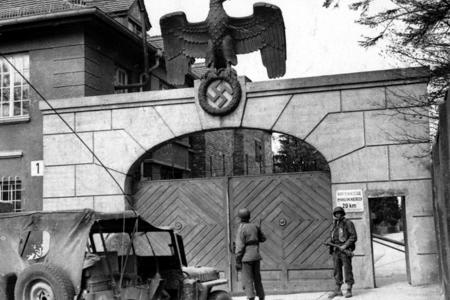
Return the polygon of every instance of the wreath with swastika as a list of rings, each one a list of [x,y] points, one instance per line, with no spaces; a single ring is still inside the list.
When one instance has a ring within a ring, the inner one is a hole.
[[[207,79],[203,80],[199,88],[199,102],[201,107],[207,112],[212,115],[218,116],[222,116],[230,113],[236,109],[241,99],[241,87],[239,81],[233,76],[215,75],[209,75]]]

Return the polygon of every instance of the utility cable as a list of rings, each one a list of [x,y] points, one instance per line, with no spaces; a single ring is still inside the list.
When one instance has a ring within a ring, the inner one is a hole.
[[[135,225],[133,229],[133,234],[130,243],[132,246],[135,234],[134,233],[138,230],[137,225],[138,227],[138,214],[129,198],[129,195],[125,193],[124,189],[122,187],[110,171],[101,160],[95,153],[61,115],[50,103],[39,91],[23,73],[2,53],[0,53],[0,57],[2,57],[25,81],[36,93],[48,106],[61,120],[69,129],[81,142],[84,146],[93,156],[99,163],[113,180],[120,190],[125,199],[136,218]],[[123,214],[122,226],[123,234],[125,231],[125,211],[124,209]],[[152,244],[149,239],[146,233],[145,235],[149,244],[153,254],[155,253]],[[121,272],[119,284],[122,284],[124,268],[122,264],[122,270]],[[103,234],[101,234],[102,240],[103,238]],[[158,264],[156,269],[159,269]]]
[[[20,75],[25,81],[36,93],[48,106],[61,120],[69,129],[81,142],[84,146],[93,156],[104,169],[113,180],[118,187],[120,191],[124,197],[130,208],[136,216],[138,215],[133,206],[129,198],[129,195],[127,195],[122,187],[117,180],[110,171],[104,164],[102,161],[95,153],[70,125],[61,115],[39,91],[21,71],[17,69],[17,67],[2,53],[0,53],[0,57],[1,57],[14,69],[16,73]]]

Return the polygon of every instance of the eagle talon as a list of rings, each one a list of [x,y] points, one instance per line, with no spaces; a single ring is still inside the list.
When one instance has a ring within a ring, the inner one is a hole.
[[[237,77],[237,73],[231,66],[227,66],[229,67],[219,69],[218,72],[219,75],[225,77],[232,78],[236,79]]]
[[[221,76],[225,76],[225,77],[227,76],[226,71],[226,69],[225,68],[221,68],[217,70],[217,74]]]
[[[209,68],[207,72],[202,76],[202,79],[206,80],[211,78],[216,77],[218,72],[217,71],[215,68]]]

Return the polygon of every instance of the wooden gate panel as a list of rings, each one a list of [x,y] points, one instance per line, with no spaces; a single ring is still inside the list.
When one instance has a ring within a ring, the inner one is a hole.
[[[318,172],[309,173],[283,174],[260,176],[232,178],[230,184],[231,214],[234,218],[233,239],[238,223],[237,213],[240,207],[248,207],[252,213],[252,221],[257,223],[261,220],[261,227],[267,237],[267,241],[261,245],[262,261],[262,275],[265,287],[273,292],[316,290],[323,290],[332,287],[332,263],[327,247],[321,245],[329,235],[331,227],[331,217],[332,203],[330,178],[328,173]]]
[[[316,222],[309,220],[311,221],[293,222],[293,226],[298,226],[299,230],[294,230],[295,235],[285,236],[285,261],[292,267],[305,269],[328,268],[334,267],[328,253],[328,248],[323,245],[324,240],[329,236],[330,228],[329,224],[324,222]],[[302,238],[301,242],[297,239]],[[301,227],[307,227],[304,229]]]
[[[227,247],[226,212],[224,179],[212,179],[206,180],[201,179],[197,180],[153,181],[142,184],[134,197],[136,209],[146,220],[158,226],[173,226],[183,237],[187,259],[190,265],[208,265],[227,273],[229,261]]]
[[[190,265],[209,265],[223,271],[227,278],[231,278],[233,291],[243,291],[238,281],[238,275],[232,267],[229,275],[230,263],[234,264],[234,258],[229,256],[227,230],[227,210],[226,199],[229,198],[230,216],[230,230],[233,241],[239,220],[236,213],[240,207],[248,207],[252,212],[253,221],[258,223],[261,219],[261,226],[268,240],[261,245],[262,263],[262,273],[265,289],[269,292],[288,292],[318,290],[324,290],[332,287],[332,263],[326,247],[322,246],[322,242],[328,237],[331,224],[331,187],[329,174],[320,172],[282,174],[226,178],[218,178],[166,181],[154,181],[143,184],[135,195],[136,207],[142,216],[156,225],[174,226],[184,238],[187,258]]]

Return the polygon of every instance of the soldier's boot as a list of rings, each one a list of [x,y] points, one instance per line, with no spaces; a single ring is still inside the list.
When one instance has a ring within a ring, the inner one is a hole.
[[[336,285],[335,289],[329,293],[328,298],[331,299],[338,296],[342,296],[343,294],[341,290],[341,285]]]
[[[353,286],[349,285],[346,290],[344,296],[345,298],[349,298],[352,297],[352,287]]]

